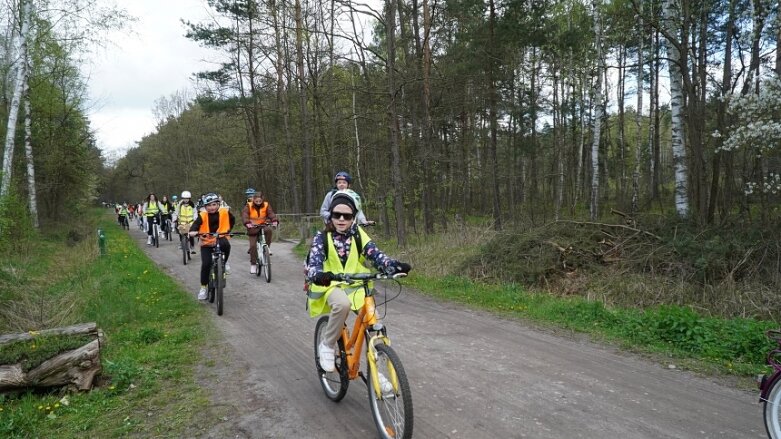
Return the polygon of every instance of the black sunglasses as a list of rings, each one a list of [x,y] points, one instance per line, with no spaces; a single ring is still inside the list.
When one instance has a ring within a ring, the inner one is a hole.
[[[355,217],[353,213],[351,213],[332,212],[331,216],[332,216],[333,219],[338,219],[351,220]]]

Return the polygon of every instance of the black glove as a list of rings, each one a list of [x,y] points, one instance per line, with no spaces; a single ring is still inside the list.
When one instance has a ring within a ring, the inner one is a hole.
[[[386,274],[391,275],[398,273],[409,273],[413,267],[411,265],[403,262],[397,261],[393,261],[385,270]]]
[[[313,278],[313,283],[319,286],[323,286],[325,287],[330,286],[331,281],[334,280],[334,275],[330,272],[318,272]]]

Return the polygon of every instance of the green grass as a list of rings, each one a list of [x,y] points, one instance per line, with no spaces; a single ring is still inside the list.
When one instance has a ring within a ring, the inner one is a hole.
[[[105,335],[106,342],[101,351],[103,374],[100,385],[89,392],[64,396],[58,393],[42,394],[27,393],[13,397],[0,397],[0,438],[47,437],[117,437],[129,434],[144,437],[178,437],[192,435],[192,426],[197,425],[208,402],[207,396],[196,384],[194,372],[205,344],[211,341],[207,335],[214,328],[192,296],[156,267],[126,234],[119,229],[109,216],[101,216],[100,226],[106,231],[108,255],[97,256],[96,245],[90,241],[74,248],[47,241],[34,244],[47,250],[29,259],[30,270],[18,277],[33,286],[44,272],[56,278],[38,291],[45,296],[67,291],[75,298],[74,309],[63,323],[96,322]],[[71,270],[64,272],[48,272],[40,267],[53,266],[55,260],[68,260]]]

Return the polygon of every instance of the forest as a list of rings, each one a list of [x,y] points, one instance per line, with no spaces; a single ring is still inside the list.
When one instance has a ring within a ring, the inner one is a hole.
[[[122,27],[122,13],[114,10],[64,29],[79,35],[65,35],[43,3],[21,1],[8,11],[2,67],[4,75],[1,115],[6,119],[2,194],[6,200],[0,232],[27,210],[30,224],[50,224],[95,201],[139,202],[149,193],[165,194],[219,192],[232,204],[241,203],[245,187],[261,189],[279,213],[314,214],[336,171],[350,171],[369,217],[403,248],[412,238],[457,229],[476,217],[486,220],[493,231],[525,231],[557,222],[618,223],[669,241],[656,230],[711,230],[710,237],[746,239],[745,247],[721,249],[705,259],[727,255],[721,273],[735,277],[740,266],[761,264],[774,285],[781,285],[777,227],[779,213],[781,117],[781,54],[776,49],[781,26],[778,2],[763,0],[483,0],[389,0],[365,3],[339,0],[207,0],[214,20],[181,23],[183,38],[215,50],[214,70],[193,72],[193,89],[173,91],[155,102],[156,129],[116,161],[101,157],[84,111],[87,80],[78,73],[79,54],[101,28]],[[98,2],[68,0],[93,13]],[[705,245],[695,237],[689,247]]]

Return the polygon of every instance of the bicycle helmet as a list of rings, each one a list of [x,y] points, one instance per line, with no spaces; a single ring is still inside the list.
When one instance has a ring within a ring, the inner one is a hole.
[[[214,193],[207,193],[203,198],[203,204],[206,205],[217,202],[217,203],[220,201],[218,195]]]
[[[247,188],[245,192],[245,194],[248,198],[249,197],[253,196],[256,192],[257,191],[253,188]]]
[[[357,212],[356,202],[352,195],[348,192],[344,190],[340,190],[333,194],[329,208],[329,212],[333,212],[335,207],[340,204],[346,204],[352,209],[353,213]]]
[[[341,171],[336,174],[334,178],[334,182],[335,182],[340,179],[344,179],[348,184],[352,184],[352,178],[348,173],[344,171]]]
[[[172,199],[173,201],[177,201],[178,198],[177,195],[172,195]]]
[[[192,198],[191,192],[187,191],[183,191],[181,194],[181,198],[186,199]]]

